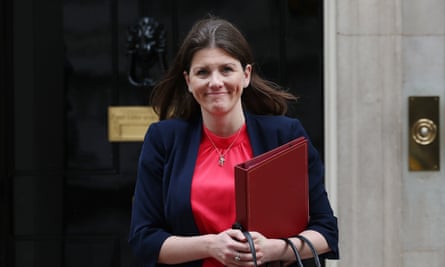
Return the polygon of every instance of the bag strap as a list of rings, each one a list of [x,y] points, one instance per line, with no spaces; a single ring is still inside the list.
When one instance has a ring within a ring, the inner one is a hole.
[[[314,259],[316,267],[321,267],[321,266],[318,254],[315,248],[310,240],[305,237],[301,235],[296,236],[296,237],[308,245],[312,252]]]
[[[232,229],[237,229],[241,231],[246,238],[248,242],[252,256],[254,265],[254,267],[255,267],[259,266],[257,264],[256,252],[253,239],[249,232],[244,230],[243,229],[242,225],[238,223],[235,223],[232,227]]]
[[[282,238],[291,248],[295,256],[299,267],[304,267],[301,257],[298,251],[298,250],[293,242],[287,238]]]
[[[246,238],[249,245],[253,260],[254,266],[255,267],[259,266],[257,264],[256,252],[253,239],[249,232],[244,230],[243,229],[242,225],[238,223],[235,223],[232,227],[232,229],[237,229],[241,231]],[[297,238],[308,245],[313,255],[316,267],[321,267],[321,265],[318,254],[315,248],[310,240],[303,236],[298,234]],[[301,257],[294,243],[292,242],[287,238],[282,238],[291,248],[296,258],[297,262],[300,267],[304,267]]]

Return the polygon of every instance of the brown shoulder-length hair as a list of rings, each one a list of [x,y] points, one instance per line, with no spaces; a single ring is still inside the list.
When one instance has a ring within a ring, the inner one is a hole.
[[[235,58],[239,60],[244,69],[248,63],[252,65],[251,78],[249,86],[244,89],[241,99],[244,108],[249,112],[256,114],[260,114],[281,115],[286,113],[288,101],[296,100],[295,96],[285,91],[278,85],[259,76],[256,70],[250,46],[240,31],[231,23],[226,20],[211,16],[195,23],[181,45],[174,59],[172,64],[164,76],[153,89],[151,97],[151,104],[154,110],[161,120],[172,118],[180,118],[188,120],[197,115],[200,111],[200,107],[192,95],[188,90],[183,73],[185,71],[189,72],[192,59],[195,53],[204,48],[220,48]]]

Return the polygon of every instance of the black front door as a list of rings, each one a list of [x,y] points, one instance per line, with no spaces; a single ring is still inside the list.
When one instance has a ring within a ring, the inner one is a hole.
[[[301,97],[298,104],[291,107],[289,115],[300,118],[319,150],[323,153],[322,1],[310,0],[209,1],[205,0],[186,1],[92,0],[8,0],[6,5],[9,21],[2,20],[2,29],[11,28],[13,33],[1,39],[6,42],[1,55],[10,55],[10,64],[2,62],[1,77],[10,79],[4,82],[7,100],[2,103],[1,141],[6,150],[2,151],[2,194],[1,203],[2,220],[0,265],[8,267],[29,266],[136,266],[127,242],[133,190],[136,174],[136,168],[141,142],[110,142],[108,134],[108,106],[147,106],[151,86],[159,77],[174,55],[179,43],[194,21],[210,13],[231,20],[242,30],[252,45],[261,72],[270,79],[279,83]],[[135,62],[140,71],[131,72],[131,27],[141,22],[142,17],[158,24],[164,31],[163,57],[151,57],[151,63]],[[130,71],[134,80],[128,78]]]

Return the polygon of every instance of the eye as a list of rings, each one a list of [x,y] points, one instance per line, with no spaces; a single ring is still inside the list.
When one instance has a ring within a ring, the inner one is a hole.
[[[208,71],[205,69],[198,69],[195,73],[195,75],[203,77],[201,76],[204,76],[208,74]]]
[[[233,71],[233,68],[229,66],[225,66],[222,68],[222,72],[225,73],[229,73]]]

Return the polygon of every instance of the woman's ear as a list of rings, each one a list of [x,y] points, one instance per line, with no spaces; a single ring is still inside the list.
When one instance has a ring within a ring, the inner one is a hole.
[[[244,88],[247,88],[249,86],[251,78],[252,66],[251,64],[247,64],[244,69]]]
[[[185,81],[187,85],[188,91],[191,92],[191,89],[189,85],[190,81],[189,75],[187,71],[184,71],[183,74]]]

